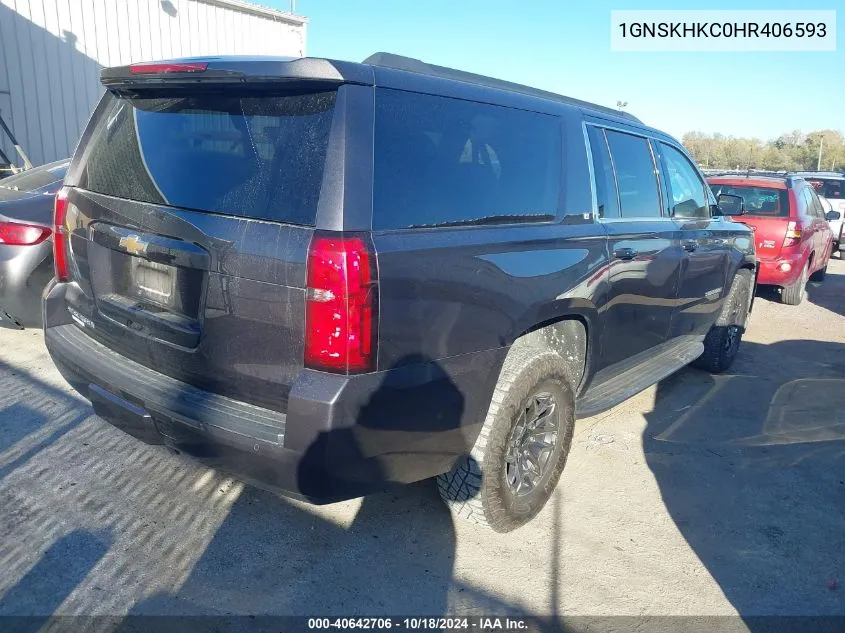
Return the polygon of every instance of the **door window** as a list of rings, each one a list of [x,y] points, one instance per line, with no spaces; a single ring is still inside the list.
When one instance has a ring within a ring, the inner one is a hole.
[[[648,218],[661,216],[661,205],[656,172],[652,154],[648,141],[643,137],[609,130],[605,130],[611,157],[614,166],[622,218]]]
[[[684,155],[674,147],[661,143],[661,151],[664,158],[665,166],[668,177],[668,185],[671,202],[671,216],[679,218],[689,218],[694,219],[709,218],[710,214],[706,192],[706,187],[695,169]]]
[[[596,190],[598,213],[600,218],[619,218],[619,200],[613,167],[604,130],[590,125],[587,129],[590,142]]]

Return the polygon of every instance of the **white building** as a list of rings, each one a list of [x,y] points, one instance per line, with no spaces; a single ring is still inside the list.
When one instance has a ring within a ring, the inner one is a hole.
[[[37,165],[70,156],[88,119],[103,91],[98,79],[102,68],[150,60],[220,54],[247,54],[305,56],[306,18],[259,6],[240,0],[0,0],[0,112],[33,164]],[[14,163],[22,164],[8,138],[0,130],[0,147]]]

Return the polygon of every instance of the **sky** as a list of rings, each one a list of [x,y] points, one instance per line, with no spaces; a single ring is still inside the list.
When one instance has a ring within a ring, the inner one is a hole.
[[[610,47],[610,9],[797,9],[805,5],[795,0],[672,1],[542,0],[503,1],[490,0],[296,0],[296,12],[309,18],[306,47],[309,56],[359,61],[380,50],[511,81],[614,107],[619,100],[628,102],[627,110],[648,124],[679,137],[689,131],[772,139],[792,130],[845,129],[845,2],[841,0],[814,0],[806,9],[838,9],[837,52],[611,52]],[[289,11],[291,0],[258,0],[263,4]]]

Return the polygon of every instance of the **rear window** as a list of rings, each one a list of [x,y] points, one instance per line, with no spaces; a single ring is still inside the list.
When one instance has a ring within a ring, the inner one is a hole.
[[[715,196],[722,194],[728,194],[743,197],[746,215],[766,217],[789,217],[789,206],[788,191],[784,189],[739,185],[711,184],[710,186]]]
[[[561,181],[561,132],[558,117],[504,107],[449,98],[384,89],[378,89],[375,109],[373,229],[388,229],[548,221],[553,220],[558,210]]]
[[[84,170],[78,185],[85,189],[117,197],[170,206],[305,225],[314,224],[327,149],[335,92],[320,92],[279,96],[202,95],[154,98],[115,98],[99,120],[92,135]]]
[[[818,195],[829,199],[836,200],[845,199],[845,180],[829,179],[807,178],[806,180],[812,185]]]

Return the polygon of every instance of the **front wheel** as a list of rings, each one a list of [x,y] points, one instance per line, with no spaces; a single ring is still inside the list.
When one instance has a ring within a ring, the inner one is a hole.
[[[538,514],[550,497],[562,473],[571,444],[574,426],[574,399],[563,361],[559,355],[549,350],[523,347],[511,349],[505,362],[493,395],[488,414],[470,454],[459,461],[450,472],[438,477],[438,488],[443,499],[455,514],[491,528],[497,532],[509,532],[525,524]]]

